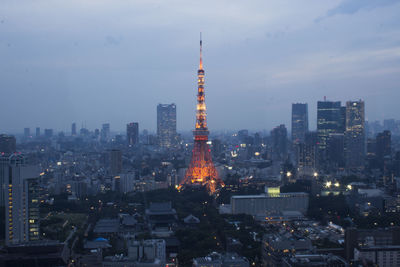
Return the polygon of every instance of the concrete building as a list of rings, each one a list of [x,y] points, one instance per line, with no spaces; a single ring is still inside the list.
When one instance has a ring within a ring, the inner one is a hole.
[[[271,136],[271,140],[272,152],[275,157],[281,160],[285,160],[287,156],[287,150],[288,152],[287,145],[288,141],[287,136],[287,130],[284,124],[281,124],[273,129],[270,134]]]
[[[6,219],[6,227],[5,231],[6,245],[19,244],[39,240],[39,193],[37,179],[39,176],[39,169],[35,166],[26,165],[25,158],[21,155],[13,155],[8,158],[1,158],[3,185],[3,194]]]
[[[8,155],[13,153],[16,152],[16,139],[14,136],[10,135],[1,134],[0,137],[0,154],[3,154]]]
[[[369,246],[359,247],[354,249],[354,260],[369,263],[375,264],[380,267],[385,267],[400,266],[400,246],[386,246]]]
[[[348,267],[349,265],[344,259],[338,256],[333,255],[329,254],[330,255],[316,254],[297,254],[292,256],[284,258],[282,264],[283,267],[308,267],[312,266],[335,267]]]
[[[297,193],[280,193],[279,191],[272,193],[270,189],[270,192],[265,194],[257,195],[247,195],[231,196],[231,202],[232,214],[247,214],[255,216],[265,216],[271,214],[277,213],[283,211],[299,211],[303,213],[303,214],[307,211],[309,199],[309,194],[301,192]]]
[[[102,124],[102,127],[100,133],[100,141],[104,142],[108,142],[109,141],[111,137],[110,128],[110,123],[104,123],[106,124]]]
[[[73,124],[72,122],[71,130],[71,134],[72,136],[76,136],[77,134],[77,130],[75,121]]]
[[[132,146],[140,144],[139,143],[139,125],[137,122],[134,122],[127,124],[127,132],[126,130],[127,138],[127,142],[128,146]]]
[[[113,176],[120,174],[122,171],[122,151],[117,149],[113,149],[109,151],[110,163],[110,174]]]
[[[166,244],[165,240],[161,239],[150,239],[148,240],[144,240],[138,241],[134,240],[130,240],[127,242],[128,252],[128,256],[120,255],[112,256],[108,256],[104,258],[103,263],[103,267],[162,267],[166,266]]]
[[[249,267],[249,263],[247,259],[244,257],[242,257],[235,253],[231,253],[221,254],[216,252],[212,252],[212,253],[206,256],[207,257],[194,258],[193,261],[193,267]]]
[[[400,246],[400,227],[394,227],[386,229],[365,229],[347,228],[345,232],[345,251],[347,260],[352,260],[354,257],[354,252],[356,248],[360,248],[368,246]]]

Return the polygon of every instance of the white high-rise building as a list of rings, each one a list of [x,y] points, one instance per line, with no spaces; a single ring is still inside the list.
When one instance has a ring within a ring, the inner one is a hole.
[[[6,179],[4,183],[5,218],[6,224],[5,222],[6,230],[5,228],[6,245],[9,245],[25,243],[30,241],[39,240],[39,200],[38,183],[39,171],[37,167],[28,165],[25,162],[25,158],[21,155],[11,155],[8,159],[2,158],[1,163]]]
[[[176,117],[176,104],[159,104],[157,107],[157,133],[159,141],[160,146],[166,148],[173,147],[176,143],[177,130]]]

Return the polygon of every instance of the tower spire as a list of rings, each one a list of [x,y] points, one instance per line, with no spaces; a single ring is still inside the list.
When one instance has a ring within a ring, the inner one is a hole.
[[[203,69],[202,54],[202,34],[200,31],[200,58],[199,69],[201,70]]]
[[[210,194],[214,194],[219,187],[223,187],[224,185],[223,181],[219,178],[217,171],[212,160],[211,151],[208,142],[208,137],[209,133],[206,118],[207,117],[205,100],[204,79],[205,72],[202,63],[202,43],[201,32],[200,34],[200,59],[199,68],[197,72],[197,80],[198,86],[197,97],[196,120],[195,130],[193,131],[194,137],[194,144],[191,162],[185,174],[184,179],[177,188],[179,189],[186,185],[196,185],[205,186],[208,190]]]

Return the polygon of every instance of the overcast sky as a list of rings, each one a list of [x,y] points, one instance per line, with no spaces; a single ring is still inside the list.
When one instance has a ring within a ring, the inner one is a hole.
[[[156,104],[177,103],[178,130],[191,130],[195,123],[196,79],[199,51],[199,32],[203,31],[203,45],[208,123],[210,130],[233,129],[269,129],[284,122],[290,130],[291,102],[308,102],[311,128],[315,128],[316,102],[323,99],[342,101],[361,99],[366,100],[366,118],[371,121],[392,118],[400,119],[400,0],[284,0],[230,1],[108,0],[28,1],[0,0],[0,87],[1,97],[0,132],[21,132],[24,127],[38,127],[69,131],[73,121],[80,127],[84,122],[89,129],[100,128],[102,123],[111,122],[111,131],[124,130],[128,122],[139,122],[141,129],[156,130]]]

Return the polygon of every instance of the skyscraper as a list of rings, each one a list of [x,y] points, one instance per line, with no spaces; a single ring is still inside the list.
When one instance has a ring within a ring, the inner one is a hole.
[[[325,151],[327,145],[327,141],[329,137],[329,134],[334,133],[339,133],[341,128],[341,101],[318,101],[317,106],[317,123],[318,143],[319,149]]]
[[[281,160],[285,160],[287,156],[287,145],[288,141],[287,136],[287,130],[284,124],[281,124],[273,129],[272,131],[271,129],[271,139],[272,151],[273,155],[277,157],[277,159]]]
[[[110,138],[110,124],[108,123],[104,123],[106,124],[102,124],[102,127],[100,135],[100,140],[103,142],[108,142]]]
[[[39,240],[39,191],[37,179],[39,175],[38,167],[34,166],[26,165],[25,158],[21,155],[13,155],[9,157],[0,157],[0,171],[5,177],[3,186],[5,187],[3,192],[6,220],[6,226],[5,233],[7,245],[24,243],[31,241]]]
[[[299,103],[293,103],[292,106],[292,142],[295,143],[304,142],[305,135],[308,131],[308,105],[306,102],[305,104]]]
[[[30,128],[24,128],[24,136],[25,138],[29,138],[30,136]]]
[[[380,168],[383,169],[384,165],[385,157],[391,157],[391,132],[387,130],[386,130],[381,133],[378,133],[376,137],[376,156],[377,162]]]
[[[122,151],[117,149],[113,149],[109,151],[110,167],[110,174],[114,176],[120,174],[122,171]]]
[[[223,182],[220,178],[212,160],[211,151],[208,142],[208,137],[209,133],[207,125],[206,116],[205,91],[204,90],[204,72],[202,58],[202,41],[200,38],[200,62],[198,72],[198,82],[197,105],[196,119],[195,130],[193,131],[194,139],[194,144],[191,161],[189,167],[186,172],[184,179],[178,188],[180,188],[184,185],[196,185],[205,186],[210,193],[213,194],[219,186],[224,186]]]
[[[173,104],[159,104],[157,107],[157,133],[159,141],[160,146],[165,148],[169,148],[173,146],[176,142],[177,131],[176,116],[176,105],[172,103]]]
[[[71,134],[72,136],[76,136],[77,134],[77,130],[75,121],[73,124],[72,122],[71,130]]]
[[[16,152],[16,140],[14,136],[2,134],[0,136],[0,154],[4,154],[8,155],[12,153]]]
[[[295,143],[296,158],[297,162],[298,174],[299,177],[312,177],[316,171],[317,147],[317,132],[307,132],[305,135],[304,142]]]
[[[41,135],[40,131],[40,127],[36,127],[36,137],[40,137],[40,133]]]
[[[346,121],[345,144],[346,168],[349,169],[360,169],[364,168],[365,154],[365,114],[364,101],[360,100],[361,101],[350,101],[346,102]]]
[[[127,124],[127,144],[131,146],[136,145],[139,143],[139,125],[137,122],[134,122]]]

